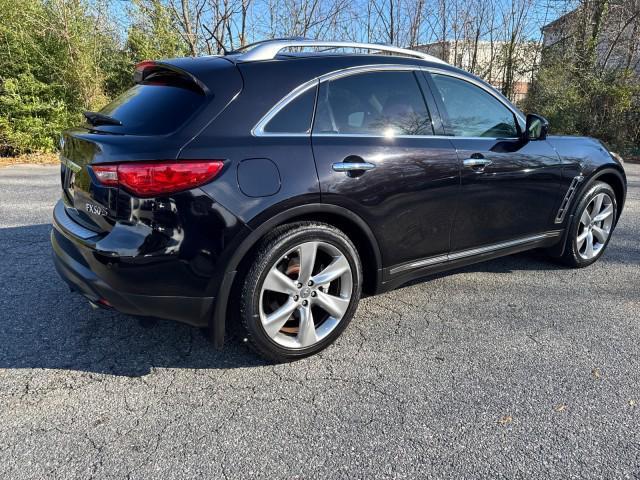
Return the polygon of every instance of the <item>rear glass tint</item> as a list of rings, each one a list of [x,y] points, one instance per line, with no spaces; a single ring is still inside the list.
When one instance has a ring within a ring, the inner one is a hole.
[[[190,88],[182,82],[167,81],[161,78],[157,78],[150,81],[146,81],[133,87],[125,92],[99,112],[121,121],[122,126],[102,125],[93,128],[100,131],[141,135],[159,135],[171,133],[183,125],[188,118],[194,114],[196,110],[204,104],[206,97],[196,89]]]
[[[274,117],[265,126],[264,131],[270,133],[309,133],[311,126],[311,121],[315,104],[316,88],[312,88],[301,94],[289,103]]]

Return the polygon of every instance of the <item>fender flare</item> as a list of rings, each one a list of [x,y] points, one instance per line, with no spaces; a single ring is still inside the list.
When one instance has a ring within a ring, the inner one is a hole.
[[[246,255],[257,243],[262,237],[274,228],[290,220],[313,214],[330,214],[341,217],[357,226],[364,234],[369,243],[375,257],[377,277],[376,286],[381,285],[382,260],[378,242],[369,225],[359,216],[346,208],[332,204],[311,203],[290,208],[273,216],[252,231],[240,244],[227,263],[215,300],[215,306],[209,320],[210,336],[216,348],[222,348],[224,341],[228,301],[237,272],[237,268]]]
[[[623,210],[624,205],[626,200],[627,188],[627,181],[626,176],[623,169],[615,167],[611,165],[606,165],[601,168],[592,174],[589,178],[589,185],[601,177],[605,175],[614,175],[619,180],[622,190],[621,201],[617,202],[619,203],[618,219],[616,219],[616,224]],[[612,185],[612,188],[616,189],[616,185]]]
[[[579,202],[582,194],[596,181],[604,175],[615,175],[618,179],[623,188],[622,196],[622,200],[618,206],[618,215],[616,220],[616,224],[622,212],[626,198],[627,186],[626,175],[613,165],[605,165],[589,175],[574,197],[571,207],[571,214],[566,218],[564,230],[561,240],[557,245],[548,249],[550,255],[559,257],[563,255],[566,247],[567,239],[569,232],[569,226],[572,224],[575,213],[574,209]]]

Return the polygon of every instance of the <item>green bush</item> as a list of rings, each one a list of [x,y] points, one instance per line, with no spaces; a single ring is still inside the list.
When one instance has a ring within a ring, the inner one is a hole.
[[[60,131],[70,124],[77,122],[78,118],[69,112],[63,100],[58,97],[57,89],[38,80],[32,74],[21,74],[14,78],[5,80],[2,85],[0,93],[0,138],[2,142],[0,149],[6,154],[12,155],[36,151],[53,151],[56,146],[56,139],[59,135]]]
[[[130,7],[132,20],[126,41],[119,37],[117,27],[108,23],[99,3],[81,0],[0,0],[0,121],[0,155],[8,155],[55,150],[60,131],[80,122],[83,110],[97,110],[132,85],[133,65],[140,60],[180,56],[186,52],[185,45],[171,21],[167,10],[159,0],[134,1]]]
[[[540,113],[549,119],[552,133],[557,134],[583,135],[597,137],[623,152],[638,146],[640,135],[640,83],[630,72],[620,71],[605,71],[598,74],[582,74],[562,63],[542,66],[524,106],[527,111]]]

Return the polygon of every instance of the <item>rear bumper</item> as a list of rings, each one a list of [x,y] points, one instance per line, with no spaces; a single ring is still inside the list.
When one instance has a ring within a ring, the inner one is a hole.
[[[154,295],[134,293],[118,290],[112,284],[126,284],[125,280],[120,282],[119,277],[127,274],[109,270],[109,282],[96,272],[107,268],[103,262],[97,259],[96,251],[92,246],[92,232],[82,228],[73,222],[66,213],[60,202],[54,210],[53,227],[51,238],[54,264],[61,278],[69,285],[72,290],[80,293],[93,303],[102,306],[109,306],[123,313],[138,316],[148,316],[174,320],[200,327],[207,326],[213,310],[214,297],[188,296]]]

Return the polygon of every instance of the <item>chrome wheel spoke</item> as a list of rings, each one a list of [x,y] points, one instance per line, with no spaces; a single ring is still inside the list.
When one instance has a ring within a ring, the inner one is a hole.
[[[346,299],[338,296],[332,295],[322,292],[318,292],[315,300],[315,304],[324,310],[330,315],[338,320],[343,317],[350,303],[350,299]]]
[[[596,215],[594,216],[593,221],[596,222],[600,222],[608,218],[613,212],[613,205],[609,204]]]
[[[588,211],[588,207],[587,209],[585,209],[581,217],[580,222],[587,227],[590,225],[591,221],[591,217]]]
[[[270,271],[265,280],[263,290],[265,290],[282,293],[289,295],[294,295],[297,291],[297,287],[294,281],[288,277],[274,266]]]
[[[312,278],[313,282],[317,285],[327,284],[337,279],[350,270],[350,267],[346,257],[341,255],[333,258],[335,259],[323,270]]]
[[[298,253],[299,251],[300,267],[298,281],[304,285],[308,282],[312,275],[316,259],[318,244],[317,242],[307,242],[299,246]]]
[[[608,233],[604,230],[598,227],[594,226],[592,230],[593,235],[598,242],[602,244],[606,242],[608,235]]]
[[[312,345],[318,341],[312,312],[310,307],[306,306],[307,307],[300,307],[298,310],[300,317],[300,322],[297,340],[301,347],[304,347]]]
[[[589,234],[588,229],[585,229],[582,234],[578,235],[577,240],[577,245],[578,249],[581,249],[588,235]]]
[[[263,323],[266,333],[272,338],[276,336],[280,330],[289,319],[298,306],[296,301],[289,299],[286,303],[273,312],[268,315]]]
[[[593,241],[593,234],[590,232],[588,232],[586,240],[585,254],[586,258],[591,258],[594,256]]]
[[[601,209],[604,198],[604,194],[600,192],[593,200],[593,207],[591,211],[591,217],[593,217],[599,213]]]

